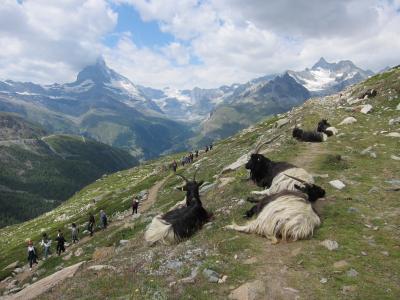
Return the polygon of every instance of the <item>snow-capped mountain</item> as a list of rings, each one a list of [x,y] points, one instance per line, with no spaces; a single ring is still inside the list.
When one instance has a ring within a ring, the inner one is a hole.
[[[301,84],[310,91],[313,95],[324,95],[340,91],[346,86],[357,83],[375,74],[369,70],[366,71],[356,66],[349,60],[340,61],[337,63],[328,63],[322,56],[317,63],[313,65],[311,69],[307,69],[298,72],[294,71],[288,71],[289,75],[293,77],[297,82]]]

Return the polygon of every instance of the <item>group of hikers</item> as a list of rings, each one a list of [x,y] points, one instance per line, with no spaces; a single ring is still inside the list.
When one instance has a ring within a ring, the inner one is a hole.
[[[197,150],[193,152],[189,152],[186,156],[183,156],[180,162],[180,163],[182,167],[186,165],[187,164],[193,163],[194,159],[199,157],[199,150]],[[176,172],[178,167],[178,164],[175,159],[170,165],[173,171]],[[206,153],[211,150],[212,150],[213,146],[212,142],[211,144],[206,146],[204,152]]]

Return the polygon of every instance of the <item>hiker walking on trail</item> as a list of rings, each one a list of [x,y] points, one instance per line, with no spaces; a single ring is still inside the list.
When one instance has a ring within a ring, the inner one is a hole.
[[[57,253],[59,257],[61,254],[61,252],[65,252],[65,243],[66,241],[64,237],[62,232],[60,231],[59,235],[56,239],[57,243]]]
[[[72,241],[74,244],[79,241],[78,236],[79,230],[76,225],[75,223],[72,223],[71,231],[72,237]]]
[[[106,229],[107,227],[107,217],[104,211],[102,210],[100,210],[100,219],[103,229]]]
[[[177,163],[175,159],[172,164],[172,166],[174,173],[176,173],[178,164]]]
[[[139,202],[138,200],[135,196],[132,202],[132,214],[133,216],[136,212],[137,215],[138,211]]]
[[[47,259],[47,258],[50,253],[51,239],[48,238],[47,233],[43,233],[42,238],[41,245],[43,246],[44,250],[44,258]]]
[[[89,218],[88,226],[87,228],[90,233],[90,236],[93,236],[93,232],[95,223],[95,219],[92,213],[91,215],[90,213]]]
[[[32,270],[32,266],[33,264],[37,264],[37,255],[35,247],[34,248],[32,240],[29,240],[28,243],[28,258],[30,269],[31,270]]]

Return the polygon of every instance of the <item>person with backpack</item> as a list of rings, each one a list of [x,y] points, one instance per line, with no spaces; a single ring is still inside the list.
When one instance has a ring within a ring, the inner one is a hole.
[[[59,257],[61,254],[61,252],[65,252],[65,243],[66,241],[64,237],[62,232],[60,230],[60,232],[57,238],[56,237],[57,245],[57,253]]]
[[[72,223],[71,230],[72,237],[72,241],[74,244],[79,241],[78,237],[79,229],[79,227],[78,229],[75,223]]]
[[[172,164],[172,166],[174,173],[176,173],[178,165],[175,159]]]
[[[102,224],[103,229],[106,229],[107,227],[107,216],[105,212],[103,211],[105,210],[100,210],[100,220]]]
[[[51,254],[50,248],[51,246],[51,239],[48,238],[47,233],[44,232],[42,235],[42,239],[41,244],[43,246],[44,252],[44,259],[47,259],[49,254]]]
[[[134,196],[132,203],[132,215],[136,214],[135,213],[137,214],[138,212],[139,202],[137,198],[135,197]]]
[[[93,215],[94,214],[89,214],[89,219],[88,226],[87,228],[90,233],[90,236],[93,236],[94,227],[95,223],[95,219]]]
[[[37,264],[37,253],[35,247],[34,248],[32,240],[29,240],[28,243],[28,258],[30,269],[31,271],[32,269],[33,264]]]

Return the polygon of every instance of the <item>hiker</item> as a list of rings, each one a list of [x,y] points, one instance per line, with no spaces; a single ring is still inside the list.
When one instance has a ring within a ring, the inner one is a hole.
[[[71,231],[72,237],[72,241],[74,244],[79,241],[78,237],[79,229],[79,227],[78,229],[75,223],[72,223]]]
[[[48,238],[47,233],[43,233],[42,238],[41,245],[43,246],[44,250],[44,259],[47,259],[48,255],[51,254],[50,249],[51,243],[51,239]]]
[[[196,150],[195,153],[195,158],[198,158],[199,154],[199,150]]]
[[[59,257],[61,254],[61,252],[65,252],[65,243],[66,241],[64,237],[62,232],[59,229],[59,234],[57,238],[56,237],[57,245],[57,253]]]
[[[103,229],[106,229],[107,227],[107,217],[104,211],[102,210],[100,210],[100,219]]]
[[[90,236],[93,236],[93,231],[95,223],[95,219],[92,213],[91,215],[90,213],[89,218],[88,226],[87,228],[90,233]]]
[[[209,147],[207,146],[206,145],[205,152],[207,153],[209,151]]]
[[[30,269],[31,271],[33,263],[35,264],[39,263],[37,261],[37,255],[35,247],[34,248],[32,240],[29,240],[28,243],[28,258]]]
[[[172,167],[175,174],[177,170],[177,165],[178,167],[176,160],[174,160],[172,164]]]
[[[138,200],[135,196],[132,202],[132,214],[133,216],[136,212],[137,215],[138,211],[139,202]]]
[[[213,146],[212,142],[209,146],[209,150],[211,151],[213,147]]]

